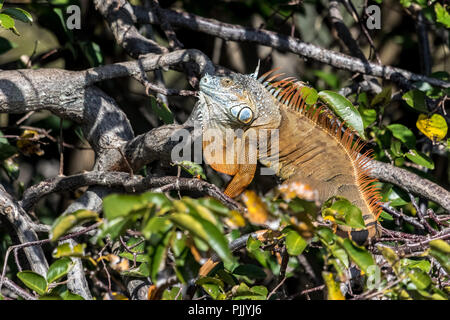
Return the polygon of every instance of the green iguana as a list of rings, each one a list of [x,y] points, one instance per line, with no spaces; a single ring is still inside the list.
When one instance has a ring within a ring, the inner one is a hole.
[[[354,132],[350,128],[344,129],[343,124],[322,105],[316,104],[309,106],[305,103],[306,97],[302,96],[302,83],[292,78],[279,79],[280,75],[273,75],[274,70],[258,77],[258,67],[254,74],[246,75],[234,73],[226,76],[205,75],[200,81],[200,93],[196,112],[202,126],[204,159],[214,170],[233,176],[225,191],[228,196],[236,197],[249,185],[255,175],[257,159],[264,165],[274,170],[277,176],[288,182],[300,181],[309,185],[318,191],[319,201],[323,202],[334,196],[343,196],[361,209],[366,229],[353,229],[349,227],[338,225],[338,234],[349,237],[359,243],[363,243],[367,240],[379,235],[377,219],[381,211],[379,204],[380,196],[377,189],[368,175],[368,169],[364,166],[370,159],[370,151],[360,154],[364,145],[360,139],[353,143]],[[261,145],[254,133],[263,130],[274,130],[278,130],[278,148],[270,150],[271,142],[266,153],[261,153]],[[229,148],[230,144],[225,135],[227,129],[241,132],[233,137],[234,149]]]

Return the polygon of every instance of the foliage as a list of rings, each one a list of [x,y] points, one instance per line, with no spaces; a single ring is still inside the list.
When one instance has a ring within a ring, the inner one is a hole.
[[[50,265],[46,275],[21,269],[11,257],[6,261],[8,278],[43,300],[80,300],[84,298],[68,290],[66,281],[77,259],[81,259],[94,299],[130,299],[125,285],[126,279],[141,279],[148,287],[147,299],[178,300],[202,297],[209,300],[342,299],[400,299],[447,300],[449,296],[450,251],[447,236],[442,232],[448,230],[449,216],[439,205],[425,198],[408,194],[407,190],[389,183],[378,183],[385,209],[378,220],[389,233],[369,245],[362,246],[334,232],[338,226],[366,230],[362,210],[343,197],[334,197],[322,204],[315,201],[313,188],[305,183],[295,188],[258,175],[255,181],[237,201],[246,209],[240,211],[197,191],[171,191],[156,189],[146,192],[121,193],[111,187],[103,198],[100,211],[82,210],[62,214],[69,203],[77,200],[86,189],[66,190],[41,200],[30,212],[49,228],[48,245],[43,246]],[[261,59],[262,69],[270,69],[273,61],[284,61],[292,74],[299,73],[306,84],[302,89],[307,104],[322,103],[368,144],[363,150],[373,149],[375,159],[415,173],[448,189],[449,175],[448,103],[450,91],[422,81],[413,82],[404,87],[393,81],[382,83],[374,90],[365,90],[362,86],[344,95],[345,89],[365,79],[362,75],[333,70],[313,61],[304,62],[283,53],[262,54],[256,45],[239,46],[235,53],[226,41],[220,46],[210,37],[175,29],[186,48],[197,48],[209,55],[214,46],[215,63],[245,73]],[[86,8],[82,31],[68,29],[66,7],[79,1],[51,1],[46,5],[31,3],[22,8],[4,7],[0,0],[0,26],[7,30],[0,39],[0,58],[15,52],[27,44],[17,44],[24,35],[22,22],[50,33],[58,44],[44,53],[33,47],[28,54],[30,66],[18,55],[10,60],[1,60],[2,69],[43,68],[54,62],[68,70],[81,70],[128,59],[92,6]],[[84,162],[81,169],[76,166],[87,156],[81,153],[90,147],[77,123],[40,111],[22,120],[23,115],[1,115],[0,148],[1,182],[17,199],[21,199],[25,189],[57,174],[62,153],[65,174],[69,175],[93,168]],[[341,43],[336,40],[330,24],[321,22],[327,8],[321,1],[201,1],[177,1],[185,12],[211,17],[220,12],[217,19],[247,26],[249,16],[263,20],[264,28],[310,41],[316,45],[335,50]],[[415,14],[422,13],[433,34],[433,61],[438,61],[429,77],[449,81],[448,67],[439,52],[448,50],[449,5],[442,1],[403,0],[399,2],[376,0],[385,12],[393,5],[401,15],[401,23],[389,30],[370,31],[379,54],[398,66],[419,73],[419,45],[413,26]],[[127,79],[103,81],[99,86],[119,104],[127,114],[137,135],[160,125],[184,122],[196,101],[187,97],[171,97],[166,102],[157,95],[147,96],[145,88],[136,89],[136,83]],[[133,173],[146,178],[156,176],[180,176],[205,181],[223,188],[226,179],[210,170],[207,165],[187,161],[167,163],[160,159]],[[178,72],[163,70],[166,87],[188,87],[188,82]],[[15,243],[6,224],[0,224],[0,257],[4,259],[7,248]],[[345,24],[359,30],[361,25],[352,20],[352,14],[344,14]],[[160,43],[165,42],[165,33],[154,27],[154,38]],[[81,231],[76,243],[60,241],[66,236]],[[361,36],[358,41],[369,51],[370,43]],[[363,1],[354,1],[362,17]],[[399,52],[390,57],[389,46],[397,48]],[[96,224],[96,228],[84,234],[84,228]],[[190,295],[180,289],[188,286]],[[310,280],[304,275],[311,269]]]

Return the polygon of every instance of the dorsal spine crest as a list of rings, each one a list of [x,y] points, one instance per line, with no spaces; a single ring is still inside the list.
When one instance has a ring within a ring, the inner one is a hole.
[[[306,102],[307,97],[302,92],[303,85],[293,77],[289,77],[279,80],[275,80],[284,74],[271,75],[280,68],[276,68],[264,74],[258,79],[273,97],[280,103],[306,117],[334,138],[343,146],[350,158],[355,169],[356,183],[368,207],[377,220],[381,213],[382,209],[379,203],[381,199],[379,192],[379,188],[374,184],[377,180],[369,177],[369,169],[366,164],[372,159],[372,150],[367,151],[361,155],[360,152],[366,144],[358,137],[357,141],[353,143],[355,132],[350,128],[344,128],[345,121],[339,121],[337,117],[323,104],[319,105],[316,103],[312,105],[307,105]]]

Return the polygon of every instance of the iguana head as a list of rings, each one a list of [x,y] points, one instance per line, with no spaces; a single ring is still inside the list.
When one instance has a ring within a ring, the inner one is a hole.
[[[232,181],[228,184],[225,194],[234,197],[240,194],[253,178],[256,169],[258,156],[258,137],[262,130],[278,129],[281,119],[278,102],[257,78],[258,67],[254,74],[246,75],[234,73],[224,76],[210,75],[206,74],[200,81],[200,87],[199,102],[195,110],[196,118],[201,120],[203,152],[204,159],[214,170],[234,176]]]
[[[257,79],[258,67],[254,74],[247,75],[235,73],[224,76],[211,75],[207,74],[200,79],[200,110],[203,129],[214,128],[240,128],[245,129],[250,127],[257,128],[275,128],[278,126],[280,117],[276,101],[273,97],[261,83]]]

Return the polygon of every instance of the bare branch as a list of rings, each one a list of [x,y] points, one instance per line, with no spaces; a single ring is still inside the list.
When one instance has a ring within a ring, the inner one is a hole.
[[[219,37],[225,40],[242,41],[260,44],[284,51],[292,52],[305,57],[327,64],[340,69],[376,76],[388,80],[404,83],[406,78],[407,81],[424,81],[438,87],[449,88],[450,84],[449,82],[444,81],[418,74],[402,69],[363,61],[359,59],[314,45],[303,42],[298,39],[263,29],[246,28],[241,26],[224,23],[217,20],[204,18],[193,14],[171,10],[162,9],[166,18],[171,25],[185,28]],[[160,22],[155,14],[142,7],[136,6],[124,5],[124,8],[134,15],[139,23],[159,24]]]
[[[124,2],[112,0],[94,0],[95,7],[103,16],[108,23],[118,44],[126,50],[131,57],[138,58],[141,54],[156,53],[166,53],[168,52],[167,48],[161,46],[154,41],[143,36],[142,36],[134,26],[133,18],[127,11],[122,8]]]
[[[433,201],[440,205],[448,212],[450,212],[450,192],[432,182],[404,169],[396,167],[386,163],[374,160],[369,162],[367,166],[371,169],[370,175],[383,181],[399,186],[407,191]]]
[[[12,225],[19,239],[22,244],[31,242],[38,241],[37,233],[30,227],[31,223],[30,219],[20,205],[17,204],[0,184],[0,214],[6,217],[6,218]],[[25,248],[25,254],[32,270],[46,277],[46,275],[48,268],[48,264],[44,254],[40,247]]]
[[[36,202],[44,196],[54,192],[75,189],[84,186],[91,186],[95,185],[110,188],[115,188],[120,187],[127,192],[142,192],[152,188],[158,188],[163,187],[167,190],[181,190],[198,191],[211,196],[217,199],[233,210],[238,210],[243,211],[243,208],[236,202],[222,193],[218,187],[200,179],[192,178],[180,178],[172,176],[160,177],[144,177],[136,175],[131,176],[127,173],[123,172],[103,172],[93,171],[85,173],[64,177],[60,176],[47,180],[41,182],[27,189],[24,193],[23,198],[20,203],[29,210],[33,207]]]

